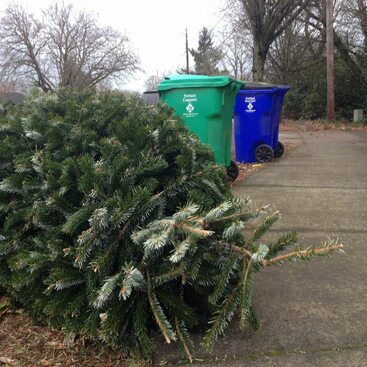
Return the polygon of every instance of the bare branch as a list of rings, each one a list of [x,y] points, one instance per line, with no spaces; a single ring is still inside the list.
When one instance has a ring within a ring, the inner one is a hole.
[[[264,68],[267,56],[271,45],[294,21],[305,9],[309,5],[311,0],[279,0],[275,1],[255,0],[237,0],[241,2],[243,9],[248,20],[245,24],[249,25],[253,38],[253,72],[254,80],[263,80],[264,74]]]
[[[58,87],[70,87],[76,89],[81,89],[95,86],[102,82],[111,81],[122,82],[138,69],[138,58],[129,47],[129,42],[127,37],[109,27],[100,27],[95,17],[88,13],[75,10],[73,5],[55,4],[43,11],[43,20],[37,20],[33,15],[27,13],[20,5],[10,5],[6,10],[0,24],[0,36],[2,40],[0,47],[0,65],[4,74],[13,75],[27,75],[30,80],[45,91],[53,90]]]

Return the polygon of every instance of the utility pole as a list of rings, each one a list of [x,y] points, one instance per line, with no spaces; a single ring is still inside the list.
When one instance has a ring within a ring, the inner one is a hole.
[[[328,121],[335,121],[335,104],[334,81],[334,41],[333,18],[333,0],[326,0],[326,38],[327,60],[327,117]]]
[[[189,74],[189,55],[188,42],[188,38],[187,27],[186,30],[186,74]]]

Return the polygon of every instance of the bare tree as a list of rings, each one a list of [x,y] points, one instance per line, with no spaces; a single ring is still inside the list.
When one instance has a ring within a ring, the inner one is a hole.
[[[242,19],[243,15],[241,11],[241,5],[238,3],[229,3],[225,9],[223,9],[226,20],[226,24],[221,33],[221,41],[220,43],[223,54],[222,62],[224,69],[228,71],[230,75],[238,79],[247,80],[251,78],[252,60],[252,38],[250,30],[242,28]]]
[[[359,20],[360,26],[362,32],[363,38],[364,52],[367,53],[367,1],[365,0],[356,0],[357,4],[357,7],[358,11],[357,16]]]
[[[346,1],[341,1],[340,8],[341,13],[342,17],[338,23],[339,29],[342,33],[346,34],[348,39],[343,41],[346,41],[355,49],[361,52],[367,53],[367,0],[350,0]]]
[[[365,58],[367,53],[367,33],[364,33],[364,26],[367,32],[367,0],[353,0],[346,2],[342,0],[334,0],[335,25],[334,30],[334,44],[339,56],[351,72],[356,75],[362,84],[367,87],[367,78]],[[313,0],[312,3],[313,6],[309,8],[310,24],[319,31],[325,33],[326,25],[326,10],[324,2]]]
[[[45,73],[45,50],[47,43],[42,31],[43,25],[30,14],[26,13],[24,9],[18,5],[13,4],[7,8],[0,24],[0,37],[2,41],[0,45],[0,52],[2,72],[3,77],[13,78],[16,75],[23,77],[30,77],[34,82],[34,84],[47,91],[53,88]]]
[[[314,29],[309,26],[307,17],[303,17],[294,21],[273,43],[270,48],[268,55],[266,74],[268,78],[278,83],[288,83],[306,70],[324,62],[325,45],[324,36]]]
[[[251,39],[242,36],[239,33],[230,31],[230,33],[225,33],[224,38],[225,36],[222,46],[223,54],[223,58],[222,63],[224,67],[228,71],[230,75],[237,79],[246,80],[251,79],[251,71],[252,67],[251,62],[252,56]]]
[[[109,27],[100,27],[95,17],[88,13],[76,10],[72,5],[56,4],[51,6],[44,11],[42,21],[36,18],[19,5],[12,4],[7,8],[0,22],[0,37],[2,41],[0,45],[0,64],[3,74],[9,77],[20,76],[28,78],[32,84],[41,88],[45,91],[50,91],[60,87],[68,87],[79,89],[97,86],[99,83],[111,81],[122,82],[138,68],[138,58],[129,47],[128,39],[123,35]]]
[[[161,81],[164,79],[164,76],[160,75],[156,74],[158,75],[152,75],[147,78],[144,83],[144,88],[145,86],[146,90],[153,91],[151,90],[156,90]]]
[[[326,42],[327,56],[326,54],[327,62],[327,115],[328,121],[333,121],[335,118],[335,73],[334,50],[334,29],[333,25],[334,21],[334,13],[333,0],[326,0]]]
[[[264,77],[264,69],[269,49],[272,44],[304,10],[309,4],[311,0],[279,0],[275,1],[271,0],[235,0],[240,2],[245,16],[243,19],[244,23],[244,27],[251,31],[253,39],[253,78],[257,81],[262,81]]]

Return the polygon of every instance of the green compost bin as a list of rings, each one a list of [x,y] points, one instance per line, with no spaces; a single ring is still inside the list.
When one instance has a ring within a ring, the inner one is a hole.
[[[160,100],[173,108],[177,115],[183,119],[189,130],[196,134],[202,143],[209,145],[214,152],[216,162],[228,168],[233,168],[234,162],[231,161],[232,123],[233,110],[235,99],[237,92],[245,84],[232,78],[224,76],[178,75],[168,77],[159,84],[157,88],[160,96]]]

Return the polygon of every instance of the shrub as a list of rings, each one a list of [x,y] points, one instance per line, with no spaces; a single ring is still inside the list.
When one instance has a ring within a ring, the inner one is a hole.
[[[326,117],[327,113],[327,94],[326,63],[312,67],[297,75],[289,81],[291,88],[290,92],[286,96],[284,106],[284,116],[288,118],[297,119],[321,119]],[[351,121],[353,117],[353,109],[365,109],[367,101],[367,88],[356,74],[351,72],[340,59],[336,58],[335,65],[335,111],[338,119]]]

